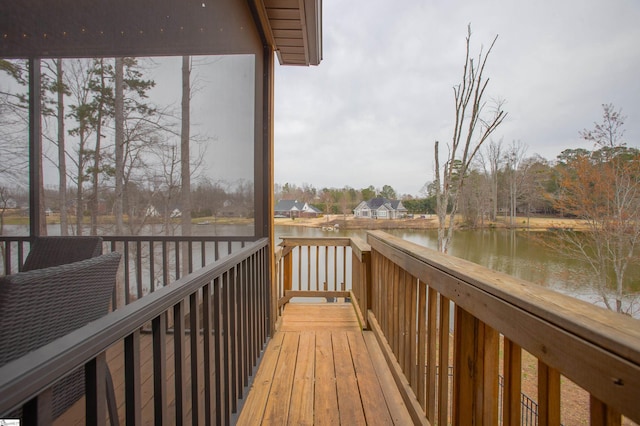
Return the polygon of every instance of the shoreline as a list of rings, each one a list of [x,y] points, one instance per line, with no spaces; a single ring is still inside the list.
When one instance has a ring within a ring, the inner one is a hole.
[[[273,223],[277,226],[308,227],[310,228],[337,227],[342,230],[354,230],[365,229],[370,230],[381,229],[438,229],[438,221],[436,215],[424,215],[424,217],[408,219],[378,219],[356,218],[352,216],[338,215],[327,215],[322,217],[312,218],[275,218]],[[578,219],[572,219],[552,217],[517,217],[515,227],[507,223],[509,218],[500,217],[495,221],[488,221],[474,228],[465,227],[462,221],[456,221],[456,229],[505,229],[528,230],[546,231],[554,229],[586,229],[585,225]]]

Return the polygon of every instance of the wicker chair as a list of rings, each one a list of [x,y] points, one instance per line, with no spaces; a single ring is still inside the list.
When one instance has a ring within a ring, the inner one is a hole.
[[[116,252],[77,262],[0,277],[0,343],[0,367],[5,364],[53,341],[107,314],[121,255]],[[52,415],[54,419],[64,412],[84,394],[84,368],[80,368],[53,386],[53,411]],[[112,420],[112,424],[117,424],[117,416]],[[111,388],[106,394],[113,393]]]
[[[28,271],[71,263],[102,255],[102,238],[94,236],[48,236],[46,237],[37,237],[32,243],[30,251],[25,261],[21,271]]]

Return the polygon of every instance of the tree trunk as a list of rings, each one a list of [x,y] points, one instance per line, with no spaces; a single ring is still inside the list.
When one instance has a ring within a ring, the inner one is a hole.
[[[190,86],[190,56],[183,56],[182,61],[182,99],[181,106],[182,110],[181,137],[181,183],[182,187],[181,196],[182,211],[181,220],[182,229],[181,230],[183,236],[191,236],[191,221],[190,166],[190,99],[191,95]],[[189,273],[188,250],[188,244],[183,244],[183,274]]]
[[[64,111],[64,89],[62,59],[55,60],[56,65],[57,83],[57,119],[58,159],[59,181],[59,192],[58,196],[60,212],[60,235],[64,236],[68,236],[67,189],[67,176],[66,165]]]
[[[124,208],[123,204],[124,192],[124,66],[122,58],[115,58],[115,109],[114,113],[115,129],[115,145],[114,149],[115,159],[115,193],[114,212],[116,224],[116,235],[123,235],[124,227]]]
[[[85,178],[84,175],[84,155],[85,135],[84,124],[83,122],[79,123],[81,128],[79,133],[80,137],[80,145],[78,149],[78,168],[77,179],[76,202],[76,235],[80,236],[83,235],[82,225],[83,213],[83,183]]]
[[[104,70],[104,59],[101,59],[100,72],[100,87],[101,93],[99,97],[97,112],[96,133],[96,138],[94,154],[94,162],[92,174],[91,215],[91,220],[90,235],[97,235],[99,199],[99,175],[101,155],[102,122],[104,103],[104,89],[105,85]]]

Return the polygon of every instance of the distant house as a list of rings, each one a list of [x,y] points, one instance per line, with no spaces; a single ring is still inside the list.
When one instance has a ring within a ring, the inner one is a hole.
[[[145,217],[159,217],[161,216],[157,209],[152,205],[148,205],[145,211]]]
[[[251,212],[244,202],[236,200],[224,200],[222,207],[217,210],[217,215],[223,217],[251,217],[252,213]]]
[[[305,202],[299,202],[296,200],[280,200],[274,208],[275,217],[285,217],[289,218],[304,217],[319,217],[322,213],[320,210]]]
[[[398,219],[406,216],[407,210],[402,204],[401,200],[389,200],[382,197],[378,197],[367,201],[362,201],[354,210],[354,217],[359,218],[388,219]]]

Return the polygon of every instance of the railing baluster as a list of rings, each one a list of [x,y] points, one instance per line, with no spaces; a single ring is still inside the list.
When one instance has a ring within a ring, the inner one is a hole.
[[[621,415],[614,409],[605,404],[592,395],[590,397],[590,404],[591,426],[620,426],[622,421]]]
[[[311,278],[311,246],[307,246],[307,277],[308,289],[311,290],[313,289]],[[317,290],[317,286],[316,284],[316,288]]]
[[[450,341],[450,312],[451,304],[449,299],[438,294],[440,311],[439,320],[439,330],[438,335],[439,343],[438,364],[439,368],[438,383],[438,407],[437,420],[439,424],[448,424],[449,406],[450,397],[449,396],[449,363]],[[434,300],[436,296],[436,291],[432,289],[433,293]],[[435,345],[436,336],[433,339]]]
[[[541,361],[538,361],[538,420],[540,426],[555,425],[560,424],[560,373],[556,370],[548,366]]]
[[[152,323],[153,347],[153,365],[154,401],[154,421],[155,425],[161,425],[168,424],[167,413],[166,371],[166,320],[163,319],[164,314],[153,318]]]
[[[204,375],[203,374],[204,394],[204,422],[206,426],[210,426],[213,422],[215,415],[215,386],[215,366],[213,342],[214,341],[212,325],[213,306],[212,305],[212,284],[208,283],[203,286],[202,292],[203,296],[202,303],[203,343]]]
[[[154,240],[148,241],[149,247],[149,268],[150,288],[150,292],[155,292],[155,251]]]
[[[230,370],[231,394],[232,398],[231,405],[231,412],[235,412],[237,408],[236,402],[239,394],[238,385],[238,336],[237,299],[237,274],[236,267],[229,269],[228,303],[229,309],[228,313],[229,319],[229,332]]]
[[[200,323],[199,316],[200,308],[198,305],[198,292],[196,291],[190,295],[189,299],[190,305],[190,360],[191,372],[190,376],[191,382],[191,411],[192,425],[197,426],[199,423],[199,394],[198,379],[199,375],[198,371]]]
[[[213,285],[213,304],[212,308],[213,314],[214,344],[214,364],[215,376],[214,380],[215,386],[215,402],[216,424],[222,425],[225,417],[223,409],[224,405],[223,399],[225,396],[223,360],[222,323],[221,319],[222,311],[222,296],[221,287],[223,283],[222,277],[219,276],[214,278]]]
[[[338,248],[337,246],[333,246],[333,289],[337,291],[338,289]]]
[[[52,402],[53,398],[53,392],[51,388],[48,388],[34,398],[24,404],[22,413],[23,417],[22,419],[25,426],[38,425],[48,425],[52,424],[52,420],[53,406]]]
[[[105,380],[107,372],[106,365],[106,355],[103,351],[85,365],[85,408],[86,424],[91,425],[103,426],[106,425],[106,384]]]
[[[136,269],[136,278],[137,296],[137,300],[144,296],[143,292],[142,279],[142,246],[141,241],[138,240],[136,243],[136,263],[135,261]]]
[[[230,344],[231,332],[230,328],[229,307],[229,298],[231,281],[229,270],[223,274],[222,291],[222,307],[221,311],[222,319],[222,329],[223,339],[222,344],[223,362],[224,386],[223,393],[224,399],[222,407],[224,411],[224,422],[229,423],[231,411],[232,385],[232,376],[230,360],[231,355]]]
[[[425,412],[428,419],[435,420],[436,386],[438,382],[437,377],[447,373],[446,367],[443,373],[443,367],[440,363],[439,372],[439,376],[437,373],[437,360],[441,361],[442,357],[438,357],[436,350],[436,345],[438,333],[437,326],[438,301],[437,292],[430,286],[423,291],[426,297],[425,304],[427,308],[426,317],[426,346],[422,347],[421,351],[426,351],[426,370],[421,374],[426,374],[426,391]],[[442,345],[439,350],[442,351]],[[439,418],[438,422],[442,423]]]
[[[407,293],[409,293],[406,284],[406,276],[404,270],[398,268],[398,283],[397,304],[398,308],[397,319],[397,348],[395,352],[396,357],[401,367],[403,372],[407,378],[409,378],[407,360],[405,355],[406,351],[406,345],[408,342],[407,329],[408,325],[407,310],[409,303],[407,303]]]
[[[126,425],[139,425],[142,423],[141,408],[141,384],[140,361],[140,332],[137,330],[125,338],[124,342],[125,398],[125,413]]]
[[[418,281],[417,332],[418,345],[417,368],[417,385],[418,391],[416,396],[424,411],[427,406],[427,398],[433,390],[426,387],[427,379],[426,381],[427,353],[427,338],[428,334],[427,319],[427,295],[427,287],[425,283]]]
[[[418,369],[417,343],[418,335],[417,317],[418,301],[418,288],[419,282],[415,277],[411,276],[410,321],[410,344],[409,344],[411,368],[411,378],[410,382],[415,394],[418,395],[418,383],[417,379]]]
[[[298,264],[297,266],[298,268],[298,277],[297,284],[295,287],[296,290],[304,290],[305,288],[303,287],[302,278],[302,246],[299,246],[296,248]],[[308,282],[307,284],[307,289],[310,288]]]
[[[174,251],[175,263],[174,267],[175,271],[175,279],[177,280],[182,276],[181,271],[180,254],[181,250],[180,249],[180,242],[175,240],[174,245]]]
[[[504,375],[503,406],[503,424],[515,424],[521,420],[521,401],[522,361],[522,350],[517,344],[504,337],[504,369],[503,367]]]
[[[182,300],[173,306],[174,327],[173,341],[174,339],[174,376],[175,398],[175,420],[177,424],[186,424],[186,409],[187,405],[186,398],[186,386],[185,343],[185,327],[184,323],[185,307],[185,302]],[[192,335],[197,330],[191,330]]]

